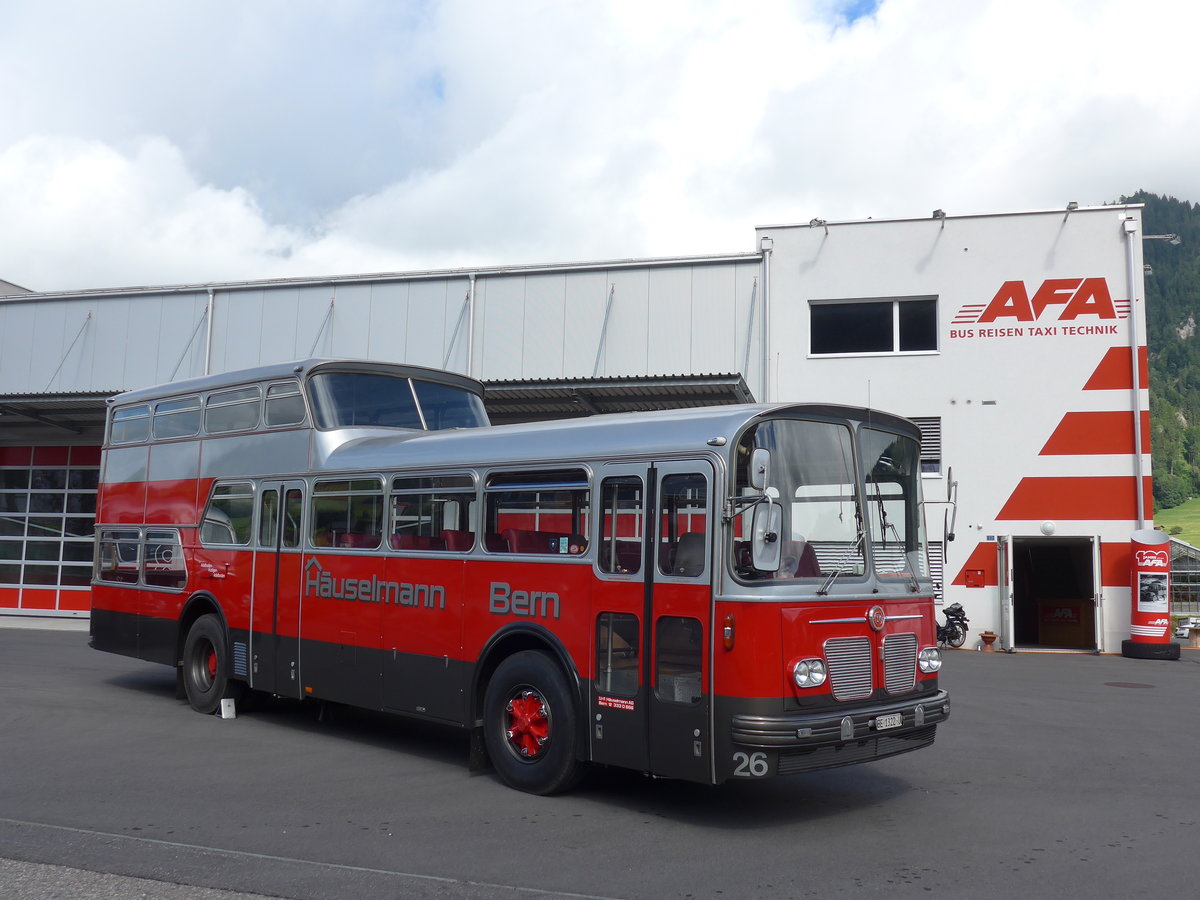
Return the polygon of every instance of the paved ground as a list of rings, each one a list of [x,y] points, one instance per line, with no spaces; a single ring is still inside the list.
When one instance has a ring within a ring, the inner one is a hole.
[[[289,898],[675,897],[1012,896],[1193,896],[1192,858],[1200,828],[1200,788],[1190,776],[1200,739],[1196,709],[1200,652],[1185,650],[1179,662],[1141,661],[1082,655],[949,653],[943,682],[952,692],[954,712],[933,748],[883,762],[762,783],[705,788],[604,771],[567,797],[538,798],[507,790],[492,775],[467,773],[465,739],[455,732],[342,709],[320,721],[315,707],[275,703],[232,720],[197,715],[175,699],[171,670],[87,649],[84,632],[0,628],[0,894],[6,897]]]

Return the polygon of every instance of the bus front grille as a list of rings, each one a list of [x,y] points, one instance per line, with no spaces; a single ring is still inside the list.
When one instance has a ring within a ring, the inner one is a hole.
[[[828,663],[830,684],[834,698],[840,701],[863,699],[870,697],[873,690],[870,640],[865,637],[830,638],[825,644],[825,657]]]
[[[894,694],[905,693],[914,689],[916,674],[917,639],[915,634],[894,634],[884,637],[885,686],[888,692]]]

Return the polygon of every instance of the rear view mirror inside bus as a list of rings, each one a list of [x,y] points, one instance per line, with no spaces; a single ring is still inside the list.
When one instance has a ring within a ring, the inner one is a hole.
[[[763,448],[755,448],[752,453],[750,469],[750,477],[751,485],[755,490],[764,491],[770,482],[770,450]]]
[[[780,566],[781,550],[780,532],[782,525],[782,505],[778,502],[764,500],[754,507],[752,522],[752,564],[756,570],[768,572],[776,572]]]

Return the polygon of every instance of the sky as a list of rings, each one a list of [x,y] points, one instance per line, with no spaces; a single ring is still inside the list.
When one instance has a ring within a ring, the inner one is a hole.
[[[0,0],[0,278],[38,292],[753,251],[755,226],[809,221],[1002,212],[1109,203],[1140,189],[1200,202],[1200,80],[1193,61],[1200,30],[1200,6],[1183,0],[701,0],[239,0]]]

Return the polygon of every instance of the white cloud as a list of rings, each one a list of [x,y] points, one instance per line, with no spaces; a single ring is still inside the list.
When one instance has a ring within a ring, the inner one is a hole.
[[[1200,11],[1168,0],[1008,0],[885,0],[877,6],[855,0],[644,2],[498,4],[472,0],[412,5],[360,0],[335,6],[275,1],[233,6],[113,0],[100,16],[91,2],[63,2],[0,10],[0,83],[24,85],[0,94],[0,277],[41,290],[475,265],[750,250],[756,223],[926,214],[935,207],[962,213],[1103,202],[1140,188],[1200,201],[1200,171],[1192,163],[1200,132],[1200,82],[1188,69]]]

